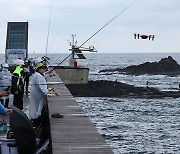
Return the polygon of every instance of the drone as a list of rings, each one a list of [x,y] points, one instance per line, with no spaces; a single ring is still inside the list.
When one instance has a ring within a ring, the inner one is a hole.
[[[139,38],[144,39],[148,39],[153,41],[155,37],[155,35],[150,35],[142,34],[138,34],[134,33],[134,39],[141,39]]]

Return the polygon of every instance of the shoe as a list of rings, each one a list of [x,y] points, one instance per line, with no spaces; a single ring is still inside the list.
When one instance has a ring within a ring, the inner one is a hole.
[[[58,114],[60,113],[58,113],[51,114],[51,117],[54,118],[63,118],[65,116]]]

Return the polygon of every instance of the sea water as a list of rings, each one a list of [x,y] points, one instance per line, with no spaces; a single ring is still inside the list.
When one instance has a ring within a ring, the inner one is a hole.
[[[76,100],[95,125],[100,133],[111,147],[115,154],[137,154],[145,153],[149,154],[176,153],[180,153],[180,98],[147,99],[119,98],[113,98],[97,97],[93,98],[79,97]],[[141,53],[130,53],[100,54],[86,54],[87,60],[79,60],[77,64],[90,68],[89,80],[106,80],[117,81],[137,86],[146,86],[147,80],[150,87],[155,87],[161,90],[171,90],[179,88],[180,80],[180,76],[154,75],[148,75],[148,74],[137,76],[121,74],[117,72],[107,73],[97,73],[103,69],[122,68],[128,66],[141,64],[145,62],[157,62],[166,57],[171,56],[180,64],[180,54],[176,53],[148,53],[145,54]],[[53,61],[57,64],[62,61],[55,57]],[[63,59],[62,55],[61,59]]]
[[[123,98],[117,98],[95,97],[90,98],[82,97],[77,97],[76,100],[95,125],[100,133],[111,147],[115,154],[140,154],[144,153],[149,154],[160,154],[169,153],[176,154],[180,153],[180,98],[147,99]],[[86,54],[86,60],[78,60],[78,65],[90,68],[89,80],[106,80],[117,81],[137,86],[146,86],[146,82],[148,81],[150,87],[155,87],[161,90],[173,90],[179,88],[180,80],[180,76],[154,75],[148,75],[148,74],[137,76],[121,74],[117,72],[103,73],[97,73],[103,69],[122,68],[128,66],[141,64],[145,62],[157,62],[166,57],[171,56],[180,64],[180,54],[176,53],[112,53],[106,54],[95,53],[91,54]],[[50,63],[57,65],[69,54],[49,54],[46,55],[50,57]],[[45,54],[33,54],[28,57],[38,57]],[[64,61],[61,65],[68,65],[68,61]]]

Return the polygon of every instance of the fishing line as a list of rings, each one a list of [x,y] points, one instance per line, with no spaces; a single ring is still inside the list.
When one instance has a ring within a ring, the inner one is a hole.
[[[125,11],[135,3],[139,0],[135,0],[134,2],[129,5],[119,13],[113,18],[102,27],[97,31],[90,37],[84,42],[81,44],[79,48],[81,47],[86,43],[98,33],[103,29],[115,19]]]
[[[49,47],[49,49],[52,53],[52,49],[51,48],[54,42],[59,34],[56,33],[56,35],[52,41],[51,40]]]
[[[66,57],[57,65],[51,70],[48,72],[51,73],[54,69],[55,71],[56,67],[60,66],[62,63],[72,55],[72,53],[70,54]]]
[[[59,84],[62,84],[63,82],[49,82],[44,84],[29,84],[29,86],[37,86],[37,85],[59,85]],[[9,90],[12,86],[8,86],[8,90],[7,91],[9,91]],[[7,86],[0,86],[0,87],[4,88],[4,87],[7,87]],[[6,91],[6,90],[5,91]]]
[[[102,27],[97,31],[90,37],[77,48],[80,48],[92,38],[103,29],[115,19],[130,7],[139,0],[136,0],[133,2],[125,8],[113,18]],[[72,55],[72,53],[70,54],[65,58],[56,66],[50,71],[52,72],[55,68],[55,67],[59,66],[61,64],[68,58]]]
[[[50,9],[49,21],[48,26],[48,30],[47,37],[46,48],[46,52],[47,54],[49,40],[49,36],[50,26],[51,19],[52,9],[52,0],[51,0]]]

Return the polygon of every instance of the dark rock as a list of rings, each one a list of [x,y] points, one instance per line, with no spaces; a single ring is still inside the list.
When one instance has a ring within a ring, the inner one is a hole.
[[[168,75],[180,75],[180,65],[170,56],[167,57],[169,58],[164,58],[162,59],[158,62],[146,62],[142,64],[138,65],[133,65],[123,68],[110,69],[106,69],[99,71],[99,73],[104,72],[114,72],[116,71],[120,73],[132,74],[133,75],[151,74]]]
[[[162,92],[155,88],[141,87],[137,87],[123,83],[115,81],[108,81],[101,80],[97,81],[89,81],[88,84],[68,84],[66,85],[67,87],[70,91],[73,96],[78,97],[124,97],[143,98],[154,98],[173,97],[179,97],[180,95],[178,92],[171,92],[165,93],[167,92]]]

